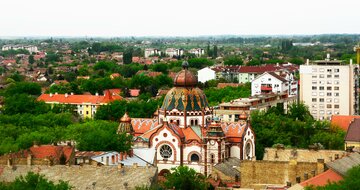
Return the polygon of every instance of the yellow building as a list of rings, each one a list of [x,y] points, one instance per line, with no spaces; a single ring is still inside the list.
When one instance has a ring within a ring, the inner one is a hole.
[[[53,93],[47,94],[42,94],[42,95],[38,97],[38,101],[44,101],[44,102],[52,105],[59,104],[72,105],[76,106],[76,107],[75,111],[83,118],[93,118],[96,112],[97,108],[101,105],[105,105],[113,101],[122,99],[122,97],[116,93],[111,92],[111,90],[106,90],[104,94],[104,95],[85,95],[63,94],[56,94],[58,93],[52,94]]]

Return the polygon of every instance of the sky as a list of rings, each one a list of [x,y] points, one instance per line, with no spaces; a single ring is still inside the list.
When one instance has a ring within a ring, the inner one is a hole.
[[[0,0],[0,36],[70,36],[83,37],[87,36],[108,37],[135,36],[192,36],[215,35],[285,35],[330,34],[341,34],[345,33],[360,34],[360,0],[247,0],[123,0]]]

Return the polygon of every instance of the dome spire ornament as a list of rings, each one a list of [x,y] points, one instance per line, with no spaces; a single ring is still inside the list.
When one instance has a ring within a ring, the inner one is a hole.
[[[185,59],[182,64],[183,69],[187,70],[189,66],[189,64]]]
[[[127,113],[126,111],[125,114],[121,117],[119,126],[117,132],[117,134],[126,133],[126,134],[130,134],[132,135],[134,131],[131,123],[131,119]]]

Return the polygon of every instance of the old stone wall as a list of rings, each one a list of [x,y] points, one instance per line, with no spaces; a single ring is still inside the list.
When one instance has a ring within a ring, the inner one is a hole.
[[[53,166],[35,165],[30,166],[24,165],[15,165],[10,167],[2,165],[0,168],[0,181],[10,182],[20,175],[26,175],[30,171],[44,175],[50,180],[56,182],[60,180],[67,181],[76,189],[81,190],[87,189],[110,190],[135,189],[136,186],[148,185],[149,186],[156,176],[158,170],[154,167],[139,167],[133,166],[129,167],[103,166],[100,167],[88,165],[80,166],[69,166],[57,165]]]
[[[294,160],[288,161],[289,162],[283,161],[247,161],[245,160],[241,162],[240,166],[241,178],[240,176],[241,184],[241,188],[254,188],[258,189],[266,185],[285,185],[289,182],[293,185],[299,182],[301,182],[318,174],[324,171],[324,163],[322,159],[317,162],[298,162]]]

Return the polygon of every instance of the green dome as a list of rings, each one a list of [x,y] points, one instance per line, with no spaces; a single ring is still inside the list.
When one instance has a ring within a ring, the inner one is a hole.
[[[173,87],[167,94],[164,99],[161,109],[170,111],[174,109],[176,109],[180,111],[200,111],[204,109],[209,107],[208,102],[205,95],[202,90],[196,87],[192,88],[180,87]]]

